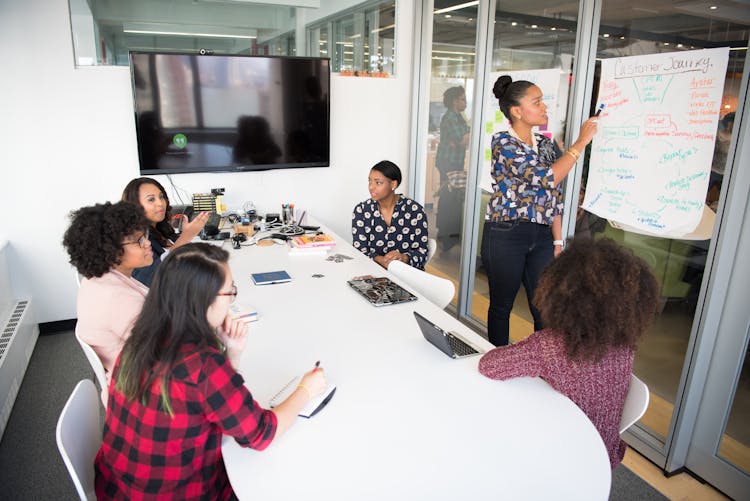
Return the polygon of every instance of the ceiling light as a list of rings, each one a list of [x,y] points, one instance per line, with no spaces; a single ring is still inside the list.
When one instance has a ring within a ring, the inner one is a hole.
[[[663,46],[664,45],[665,46],[669,46],[670,44],[668,42],[664,42]]]
[[[715,5],[713,5],[708,8],[711,10],[716,10],[719,8]]]
[[[517,26],[518,23],[514,21],[514,22],[511,23],[511,26]]]
[[[624,40],[625,38],[625,36],[620,36],[620,40]]]
[[[531,27],[532,29],[536,29],[537,27],[537,25],[536,24],[532,24]]]
[[[467,2],[459,4],[441,9],[435,10],[432,14],[441,14],[469,7],[478,5],[480,1],[477,0],[473,1]]]
[[[557,28],[555,27],[551,27],[550,30],[552,31],[556,31]]]
[[[123,23],[123,33],[155,35],[218,38],[249,39],[257,39],[257,30],[251,29],[232,27],[221,27],[206,25],[186,25],[171,23]]]
[[[445,17],[447,19],[451,18],[453,16],[449,14],[446,14]]]
[[[258,37],[254,35],[233,35],[213,33],[182,32],[174,31],[144,30],[123,29],[123,33],[157,35],[180,36],[198,37],[217,38],[255,39]]]
[[[386,30],[391,29],[395,27],[395,24],[390,24],[392,25],[385,26],[377,29],[371,30],[371,33],[377,33]]]
[[[678,48],[682,48],[683,46],[684,45],[680,43],[678,44],[677,45]]]
[[[606,34],[603,34],[604,39],[605,38],[609,38],[610,35],[608,33],[604,33]]]

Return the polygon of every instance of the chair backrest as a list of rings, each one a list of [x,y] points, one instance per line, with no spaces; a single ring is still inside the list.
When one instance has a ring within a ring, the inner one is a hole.
[[[392,261],[387,270],[404,282],[407,286],[423,296],[441,308],[445,308],[453,298],[455,291],[455,286],[451,281],[423,271],[413,267],[400,261]]]
[[[57,422],[56,433],[56,439],[58,448],[78,494],[81,500],[96,500],[94,461],[102,439],[102,429],[99,412],[98,393],[92,380],[84,379],[77,384],[64,407]]]
[[[83,351],[94,372],[98,382],[103,392],[102,397],[106,403],[106,399],[108,391],[108,387],[106,377],[106,373],[100,358],[93,349],[93,348],[83,341],[78,334],[77,330],[76,328],[75,336]]]
[[[437,241],[433,238],[428,238],[428,254],[426,263],[429,263],[434,255],[436,251],[437,247]]]
[[[625,400],[619,428],[619,433],[621,434],[640,419],[647,409],[649,401],[649,391],[647,385],[633,374],[631,374],[630,386]]]

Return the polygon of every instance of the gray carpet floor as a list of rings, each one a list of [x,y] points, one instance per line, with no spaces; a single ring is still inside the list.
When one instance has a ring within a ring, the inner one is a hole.
[[[76,493],[57,449],[55,438],[55,427],[60,412],[77,382],[85,378],[96,380],[72,332],[40,336],[35,349],[0,444],[0,485],[2,489],[0,499],[37,501],[44,500],[76,500]],[[662,501],[667,499],[621,464],[613,473],[610,501]]]

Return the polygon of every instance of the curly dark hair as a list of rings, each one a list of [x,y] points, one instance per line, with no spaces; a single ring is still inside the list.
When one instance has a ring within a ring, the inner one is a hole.
[[[465,89],[461,86],[456,86],[448,89],[444,92],[443,97],[443,103],[448,109],[452,109],[455,100],[465,95]]]
[[[64,234],[63,243],[70,257],[70,262],[85,278],[100,277],[120,263],[124,252],[122,242],[124,238],[139,231],[148,231],[148,224],[140,207],[127,202],[107,203],[79,208],[70,214],[71,224]]]
[[[593,240],[575,240],[543,271],[532,303],[539,309],[544,325],[565,334],[565,342],[568,355],[573,359],[599,361],[611,347],[627,346],[634,349],[639,338],[647,329],[654,317],[658,301],[658,283],[646,262],[609,238]]]
[[[132,180],[128,183],[123,191],[122,197],[122,201],[131,203],[140,207],[140,187],[145,184],[151,184],[157,187],[163,195],[166,202],[166,209],[165,218],[161,221],[155,224],[154,228],[158,231],[152,232],[152,236],[157,240],[162,247],[168,247],[168,240],[174,240],[177,236],[170,223],[171,219],[171,207],[169,199],[165,189],[159,182],[154,179],[146,177],[140,177]]]

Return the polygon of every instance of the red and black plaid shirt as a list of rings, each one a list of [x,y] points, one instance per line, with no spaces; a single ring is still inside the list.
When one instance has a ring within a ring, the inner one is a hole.
[[[213,347],[196,351],[196,345],[184,346],[184,358],[172,369],[169,393],[174,416],[170,416],[162,407],[160,396],[160,381],[156,381],[149,391],[148,405],[129,400],[111,384],[102,444],[95,461],[97,499],[229,499],[233,496],[221,455],[222,434],[230,435],[242,446],[264,450],[274,438],[277,426],[276,415],[260,407],[243,384],[243,378],[234,370],[226,357]],[[116,365],[111,379],[115,381],[118,369]]]

